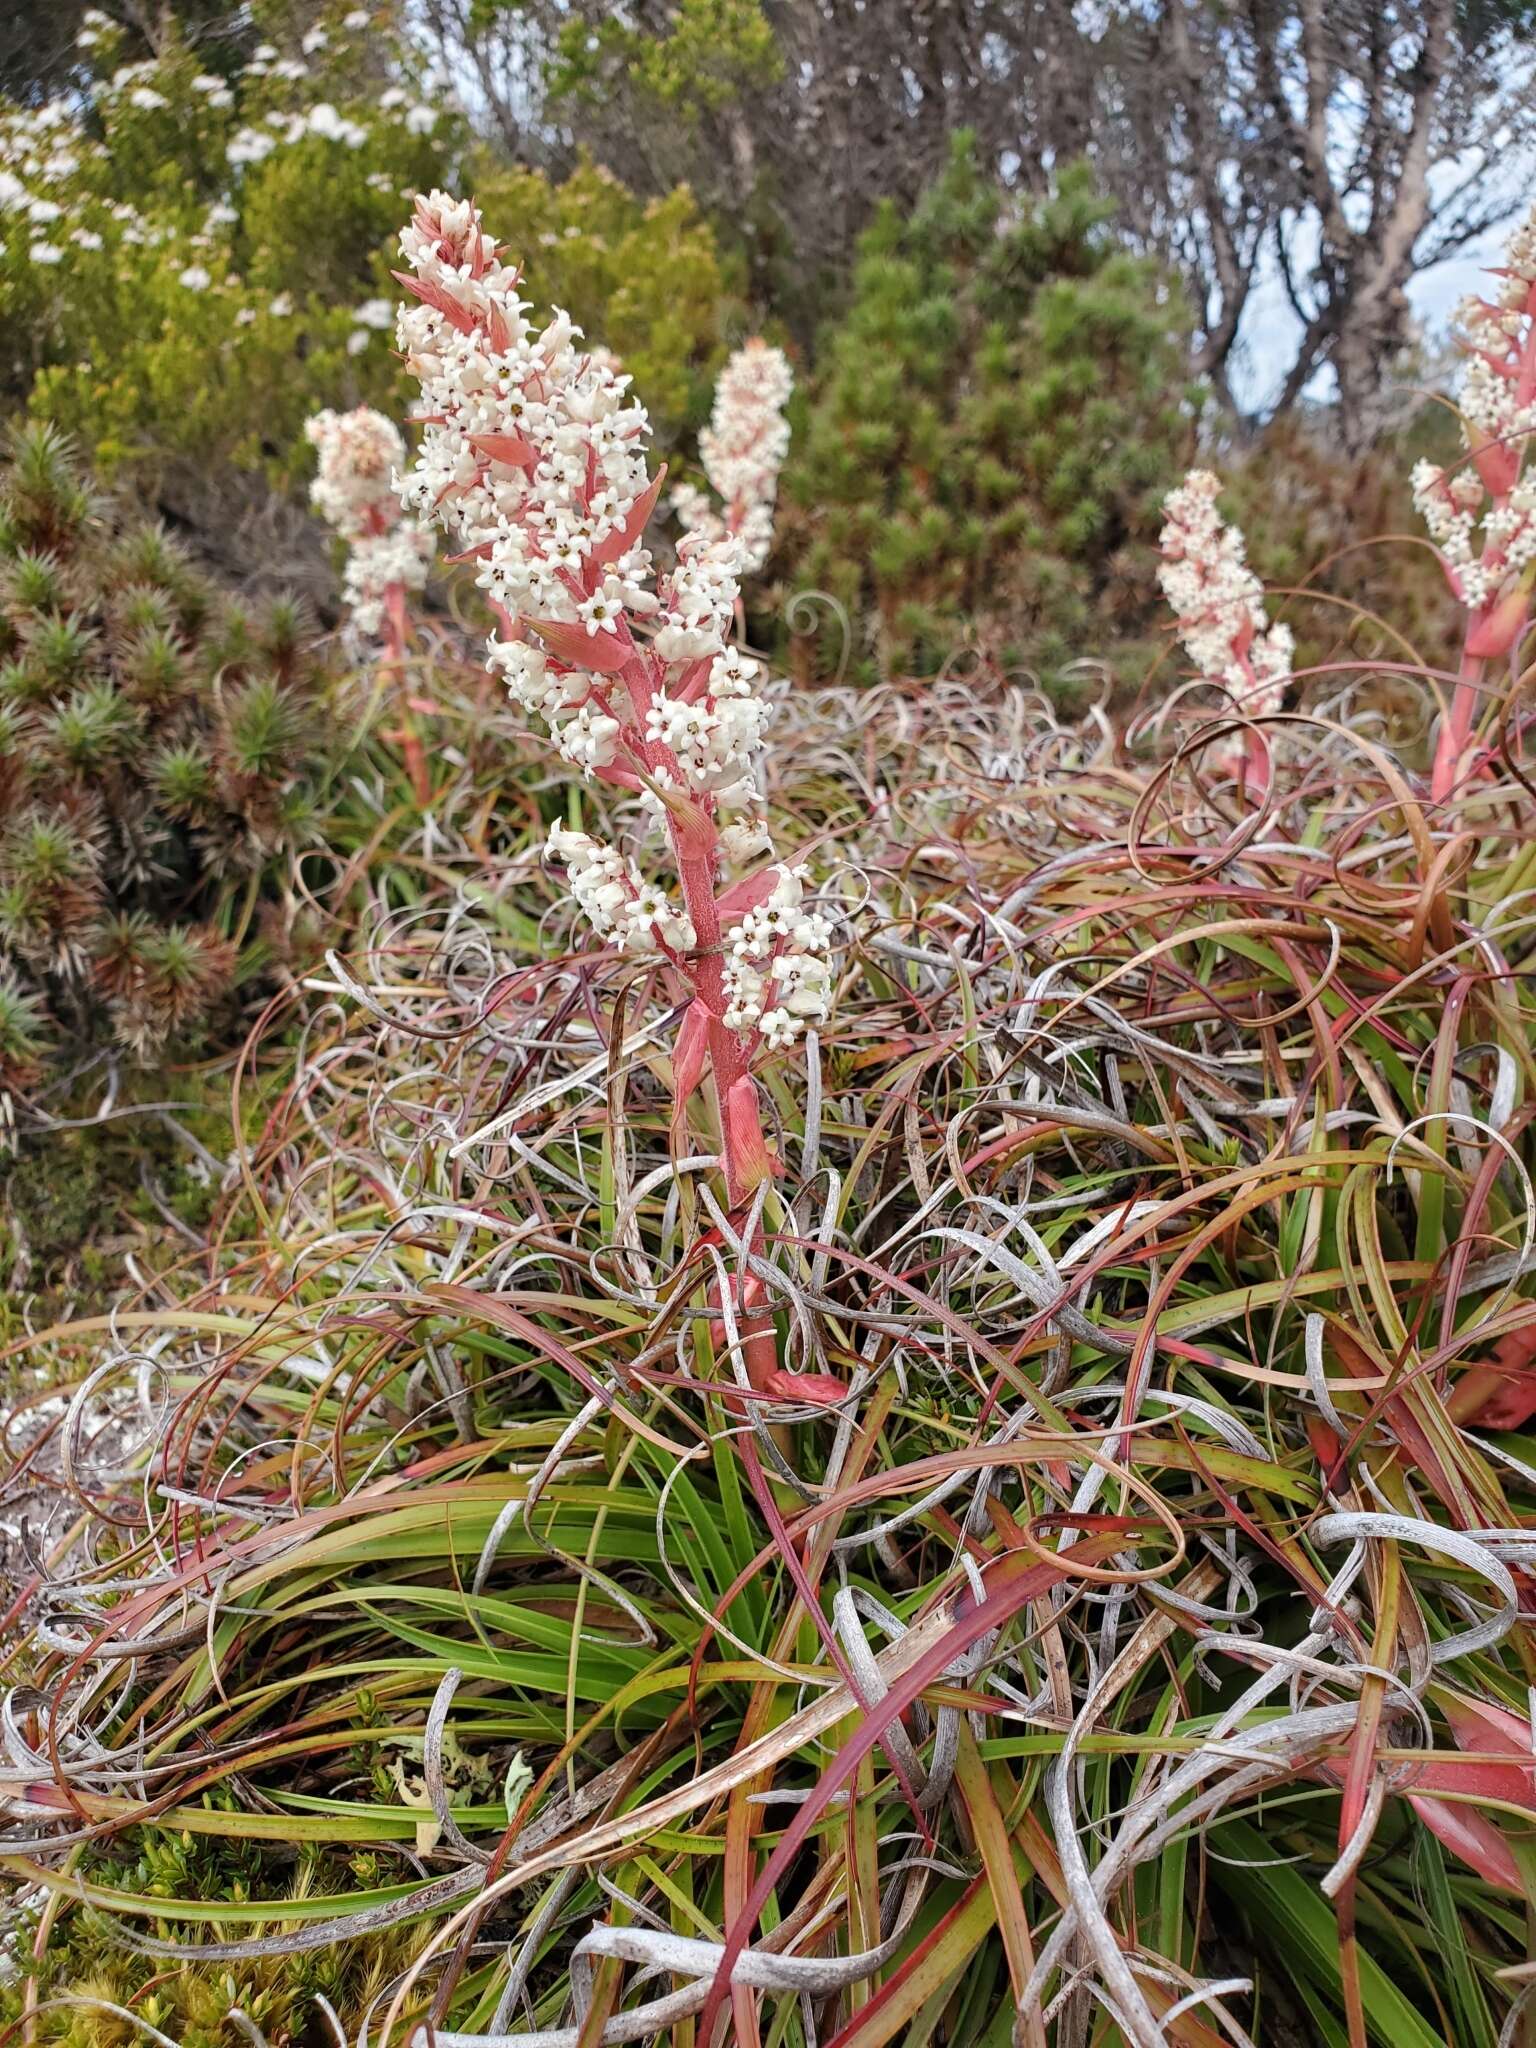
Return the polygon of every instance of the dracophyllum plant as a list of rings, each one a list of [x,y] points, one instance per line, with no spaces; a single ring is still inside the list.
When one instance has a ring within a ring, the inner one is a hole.
[[[1536,475],[1525,472],[1525,457],[1536,422],[1536,213],[1535,209],[1509,239],[1494,299],[1467,298],[1456,311],[1457,339],[1467,358],[1458,399],[1467,458],[1449,470],[1421,460],[1411,476],[1416,503],[1437,548],[1452,590],[1469,614],[1460,672],[1447,718],[1441,722],[1430,790],[1436,799],[1449,795],[1464,762],[1488,663],[1508,656],[1527,627],[1536,575]]]
[[[1292,672],[1294,639],[1287,625],[1268,620],[1262,583],[1247,564],[1243,534],[1222,519],[1216,505],[1221,483],[1211,471],[1195,470],[1165,499],[1159,582],[1178,622],[1177,629],[1185,651],[1203,677],[1224,687],[1236,710],[1255,722],[1272,717],[1281,707]],[[1268,779],[1268,748],[1257,722],[1248,727],[1235,765],[1243,781],[1261,785]]]
[[[434,552],[430,529],[416,518],[404,515],[393,479],[405,463],[405,445],[396,424],[372,408],[360,407],[344,413],[324,409],[306,422],[306,437],[317,451],[318,469],[309,491],[312,504],[348,547],[342,591],[354,637],[382,645],[381,672],[396,683],[400,709],[402,750],[417,802],[425,806],[431,795],[430,771],[407,691],[405,666],[409,631],[406,594],[423,589]]]
[[[710,541],[729,534],[738,540],[740,573],[755,574],[765,563],[772,548],[774,511],[779,477],[789,449],[790,433],[785,411],[793,390],[793,376],[784,352],[755,337],[730,356],[717,382],[710,425],[700,433],[700,456],[706,476],[721,504],[718,512],[698,487],[684,483],[674,491],[672,503],[688,532]]]
[[[675,1130],[691,1094],[711,1075],[718,1100],[728,1204],[739,1215],[774,1167],[762,1131],[754,1068],[828,1015],[830,923],[806,903],[803,867],[769,860],[759,762],[766,712],[761,666],[728,641],[742,556],[733,536],[686,538],[671,573],[658,572],[643,541],[664,477],[648,473],[648,417],[612,364],[588,349],[564,312],[537,328],[474,205],[437,192],[420,199],[400,243],[409,268],[397,275],[418,302],[399,314],[398,342],[422,391],[420,453],[399,488],[407,506],[443,520],[471,560],[501,622],[488,651],[518,707],[548,730],[561,756],[580,775],[632,792],[663,828],[670,873],[646,876],[631,856],[583,832],[556,825],[547,846],[597,936],[620,950],[665,960],[691,998],[675,1049]]]

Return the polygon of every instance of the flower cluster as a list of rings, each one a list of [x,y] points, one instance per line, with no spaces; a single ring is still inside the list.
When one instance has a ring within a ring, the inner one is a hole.
[[[1243,711],[1263,717],[1278,709],[1291,674],[1294,640],[1288,626],[1268,622],[1260,580],[1247,565],[1242,533],[1224,522],[1216,507],[1220,481],[1210,472],[1196,470],[1165,499],[1159,582],[1178,620],[1179,635],[1189,657],[1204,678],[1224,684]]]
[[[423,588],[434,552],[430,531],[419,522],[402,516],[392,479],[404,460],[405,448],[398,430],[390,420],[365,406],[346,413],[323,410],[308,422],[305,435],[318,452],[319,466],[310,494],[313,505],[349,546],[343,591],[356,630],[373,637],[382,629],[390,586],[412,591]]]
[[[725,1021],[735,1029],[756,1028],[770,1048],[788,1045],[805,1025],[825,1020],[832,990],[826,954],[832,934],[825,916],[804,907],[805,868],[777,867],[772,889],[766,899],[725,931],[725,981],[729,1002]]]
[[[717,514],[702,491],[685,483],[674,492],[672,502],[688,532],[712,540],[729,533],[738,540],[742,574],[760,571],[771,550],[778,479],[789,447],[789,427],[784,413],[793,389],[793,377],[784,352],[755,337],[730,357],[718,380],[710,425],[700,434],[700,453],[705,472],[725,511]]]
[[[1453,591],[1474,616],[1467,650],[1475,657],[1505,653],[1525,623],[1536,556],[1536,475],[1522,476],[1526,441],[1536,428],[1536,213],[1535,209],[1509,239],[1495,299],[1469,298],[1457,310],[1458,338],[1467,358],[1459,396],[1468,460],[1449,471],[1424,460],[1411,473],[1415,502],[1438,549]]]
[[[519,272],[502,261],[473,204],[437,192],[421,197],[400,242],[409,270],[398,274],[418,303],[401,310],[396,337],[421,390],[419,456],[399,489],[408,506],[441,519],[455,534],[502,621],[488,651],[518,707],[547,726],[561,755],[584,775],[630,790],[669,834],[687,905],[680,911],[625,858],[583,835],[553,834],[549,852],[568,868],[574,896],[596,930],[630,950],[715,950],[725,900],[755,916],[769,891],[800,890],[800,881],[747,880],[750,898],[714,899],[723,864],[765,851],[759,761],[766,719],[761,666],[727,643],[739,590],[740,545],[732,535],[687,537],[670,574],[657,574],[643,536],[661,487],[648,473],[649,420],[622,375],[559,310],[539,329],[518,293]],[[730,942],[746,945],[738,984],[723,991],[715,968],[705,1008],[732,1031],[758,1030],[775,1045],[827,1012],[826,923],[799,912],[800,954],[809,964],[779,973],[755,929],[736,919]]]
[[[675,952],[688,951],[697,941],[692,919],[669,902],[663,891],[644,881],[635,863],[586,833],[556,825],[550,833],[545,853],[552,862],[565,867],[575,901],[599,936],[612,939],[623,951],[649,952],[661,945]]]

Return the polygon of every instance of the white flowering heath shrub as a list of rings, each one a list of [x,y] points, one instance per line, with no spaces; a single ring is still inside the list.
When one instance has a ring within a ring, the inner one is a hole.
[[[1457,336],[1467,359],[1458,399],[1467,456],[1449,470],[1421,461],[1413,471],[1414,498],[1437,548],[1452,591],[1468,612],[1460,677],[1448,714],[1442,722],[1432,777],[1432,795],[1448,796],[1462,770],[1489,663],[1507,658],[1528,627],[1536,571],[1536,473],[1525,460],[1536,421],[1536,213],[1535,208],[1510,237],[1492,298],[1468,297],[1456,311]]]
[[[1179,638],[1201,677],[1227,690],[1234,711],[1256,721],[1271,717],[1281,708],[1292,671],[1294,641],[1289,626],[1268,620],[1262,583],[1247,564],[1243,534],[1222,519],[1216,504],[1221,482],[1211,471],[1195,470],[1165,499],[1159,583],[1177,618]],[[1254,727],[1234,756],[1244,779],[1262,780],[1267,757],[1262,734]]]
[[[103,15],[88,15],[80,36],[89,81],[81,92],[33,108],[0,102],[0,368],[9,396],[76,433],[100,464],[179,454],[296,474],[303,459],[302,423],[316,405],[390,399],[398,390],[387,257],[404,196],[442,176],[458,147],[459,123],[413,84],[408,47],[389,32],[386,9],[350,7],[288,41],[259,43],[243,67],[217,72],[172,38],[157,59],[131,60],[127,36]]]
[[[700,434],[700,457],[706,475],[721,504],[718,511],[695,485],[681,484],[671,500],[686,530],[709,541],[728,533],[738,540],[741,573],[754,574],[762,569],[772,548],[774,511],[780,474],[789,449],[790,431],[785,411],[793,391],[793,376],[785,352],[755,337],[731,355],[718,380],[710,424]]]
[[[758,763],[765,719],[761,667],[729,642],[741,553],[733,537],[685,539],[671,574],[657,574],[643,539],[664,479],[648,470],[649,419],[622,376],[587,349],[569,316],[559,310],[539,329],[473,204],[436,192],[420,199],[400,244],[409,268],[398,276],[419,302],[401,311],[397,339],[422,392],[420,453],[401,490],[407,505],[443,520],[471,560],[500,620],[489,654],[517,702],[579,773],[634,792],[664,831],[675,888],[643,873],[633,857],[580,831],[555,826],[548,845],[599,938],[625,952],[655,956],[672,967],[690,1000],[675,1052],[675,1118],[709,1070],[718,1093],[728,1199],[738,1210],[773,1169],[762,1132],[753,1070],[760,1058],[826,1018],[831,998],[830,924],[805,901],[805,869],[769,860]]]
[[[318,453],[318,471],[309,491],[312,504],[348,547],[342,589],[354,637],[383,643],[383,670],[399,682],[402,749],[418,803],[425,805],[431,794],[430,773],[405,686],[404,664],[408,635],[407,594],[423,589],[434,553],[430,530],[418,520],[404,515],[393,479],[405,462],[405,443],[393,422],[371,408],[361,407],[345,413],[324,410],[308,422],[305,434]]]

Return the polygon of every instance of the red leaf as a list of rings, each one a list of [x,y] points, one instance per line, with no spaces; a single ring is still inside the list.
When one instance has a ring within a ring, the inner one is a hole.
[[[1416,1814],[1439,1840],[1489,1884],[1517,1893],[1523,1890],[1515,1861],[1499,1829],[1487,1815],[1472,1807],[1409,1794],[1409,1803]]]
[[[1518,1868],[1502,1831],[1491,1816],[1469,1802],[1478,1798],[1536,1811],[1536,1757],[1529,1763],[1478,1761],[1478,1757],[1530,1756],[1533,1737],[1529,1723],[1505,1708],[1464,1695],[1442,1695],[1440,1701],[1459,1748],[1471,1754],[1465,1763],[1444,1759],[1417,1765],[1399,1789],[1419,1818],[1448,1848],[1489,1883],[1517,1893],[1523,1890]],[[1331,1761],[1321,1765],[1321,1774],[1339,1784],[1344,1779],[1343,1767]],[[1436,1792],[1464,1795],[1454,1800],[1428,1796]]]
[[[673,1051],[673,1096],[678,1111],[701,1082],[705,1070],[711,1018],[706,1006],[696,1001],[689,1005],[678,1031]]]
[[[1400,1392],[1383,1396],[1378,1392],[1370,1398],[1380,1402],[1398,1440],[1400,1454],[1423,1471],[1444,1500],[1454,1494],[1432,1442],[1414,1414],[1410,1404]],[[1364,1350],[1348,1332],[1336,1326],[1329,1326],[1328,1342],[1339,1360],[1353,1376],[1359,1378],[1376,1377],[1376,1367]]]
[[[618,674],[634,657],[634,650],[605,629],[589,634],[584,625],[572,622],[528,620],[526,624],[564,664],[574,669],[584,669],[597,674]]]
[[[776,1367],[765,1379],[764,1391],[780,1399],[832,1406],[846,1398],[849,1390],[846,1384],[829,1375],[794,1373]]]
[[[1536,1325],[1527,1325],[1506,1334],[1495,1345],[1492,1361],[1470,1368],[1458,1382],[1449,1410],[1456,1421],[1495,1430],[1520,1430],[1536,1411]]]
[[[1530,1721],[1504,1707],[1461,1694],[1442,1695],[1440,1703],[1460,1749],[1471,1753],[1529,1757],[1530,1763],[1506,1763],[1500,1767],[1507,1775],[1507,1789],[1494,1795],[1536,1809],[1536,1758]]]
[[[1518,449],[1502,442],[1489,441],[1475,451],[1473,459],[1481,480],[1493,497],[1504,497],[1513,487],[1518,478],[1520,467],[1520,454]]]
[[[530,467],[536,461],[536,450],[526,438],[514,433],[494,433],[468,436],[469,444],[474,451],[495,461],[522,468]]]
[[[1477,659],[1498,658],[1510,651],[1526,624],[1530,601],[1529,592],[1523,581],[1507,591],[1490,610],[1482,614],[1467,637],[1466,648],[1467,654]]]
[[[440,312],[460,332],[467,334],[474,330],[474,319],[465,308],[439,287],[426,283],[409,273],[391,272],[391,276],[405,289]]]
[[[625,522],[593,550],[592,558],[600,565],[605,565],[625,553],[641,536],[654,511],[667,470],[664,463],[648,488],[636,502]]]
[[[778,1170],[778,1163],[768,1149],[761,1128],[756,1087],[750,1076],[741,1076],[726,1089],[722,1107],[725,1126],[736,1176],[742,1189],[748,1194]]]
[[[723,919],[728,915],[736,922],[746,913],[762,904],[772,892],[779,879],[776,868],[770,867],[738,881],[719,894],[715,906]]]

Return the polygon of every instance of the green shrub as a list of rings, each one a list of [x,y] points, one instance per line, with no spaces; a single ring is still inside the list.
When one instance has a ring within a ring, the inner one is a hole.
[[[96,16],[87,21],[81,92],[36,108],[0,101],[0,395],[77,436],[97,467],[193,465],[204,475],[232,466],[287,487],[308,475],[303,423],[315,410],[368,404],[399,417],[406,399],[393,350],[395,242],[412,193],[448,182],[466,139],[463,123],[420,84],[410,45],[374,10],[331,8],[305,37],[258,44],[243,64],[226,54],[218,73],[169,26],[157,57],[138,58],[128,32]],[[481,159],[475,178],[511,223],[535,293],[567,305],[595,342],[613,348],[644,381],[664,440],[705,410],[728,298],[712,233],[685,188],[645,203],[586,161],[563,183]]]
[[[375,31],[340,26],[351,14],[284,52],[260,42],[245,64],[214,72],[169,29],[156,57],[137,59],[127,32],[91,16],[82,93],[37,107],[0,106],[0,327],[11,339],[2,371],[11,396],[79,437],[99,466],[182,456],[296,477],[303,470],[302,422],[317,405],[388,401],[395,389],[389,248],[408,193],[439,178],[458,145],[458,124],[416,90],[406,70],[392,87],[377,76],[380,48],[400,72],[403,46]]]
[[[1150,618],[1160,499],[1191,453],[1196,400],[1187,380],[1184,317],[1176,294],[1153,267],[1127,253],[1106,229],[1110,211],[1080,167],[1066,171],[1048,200],[1020,206],[982,175],[968,137],[958,138],[948,168],[908,219],[887,206],[861,242],[850,309],[824,342],[806,427],[793,443],[785,490],[799,511],[788,523],[785,546],[793,588],[829,592],[850,620],[856,675],[933,674],[966,649],[1003,668],[1027,665],[1059,689],[1068,663],[1114,648],[1116,667],[1135,675],[1146,655],[1134,638]],[[822,623],[809,660],[824,669],[836,663],[841,631]]]
[[[220,595],[161,528],[122,525],[83,483],[66,440],[44,422],[16,432],[0,491],[0,1087],[34,1071],[53,1038],[72,1050],[108,1039],[142,1057],[208,1020],[255,959],[242,943],[274,866],[308,835],[327,743],[318,700],[324,677],[307,650],[302,610],[281,600],[259,617]]]

